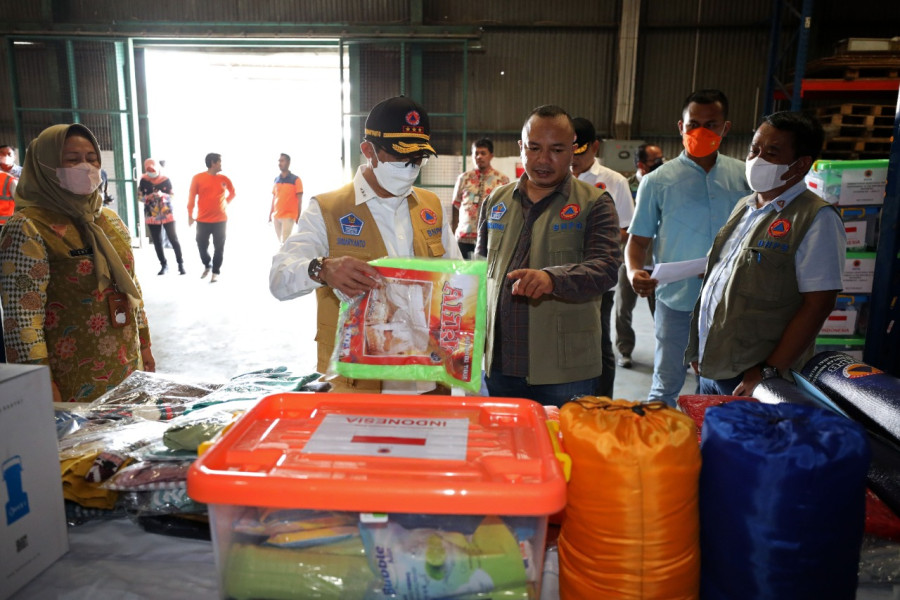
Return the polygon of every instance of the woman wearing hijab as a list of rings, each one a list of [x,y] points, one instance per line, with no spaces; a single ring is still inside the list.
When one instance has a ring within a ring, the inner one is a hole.
[[[163,248],[162,229],[165,228],[166,235],[175,253],[179,271],[182,275],[186,273],[183,263],[181,248],[176,232],[174,214],[172,210],[171,199],[173,194],[171,180],[162,174],[161,167],[155,159],[149,158],[144,161],[145,172],[139,183],[139,196],[144,205],[145,219],[150,231],[153,242],[161,267],[158,275],[164,275],[168,270],[167,262]]]
[[[140,289],[134,276],[134,262],[128,229],[114,212],[102,206],[99,146],[92,132],[81,124],[52,126],[45,130],[29,145],[16,193],[16,210],[0,234],[0,299],[3,307],[6,351],[9,362],[46,365],[50,368],[54,401],[90,402],[121,382],[135,370],[155,371],[155,366]]]

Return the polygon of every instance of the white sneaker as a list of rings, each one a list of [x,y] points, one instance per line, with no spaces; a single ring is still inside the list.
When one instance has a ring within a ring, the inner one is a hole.
[[[214,283],[217,282],[218,278],[218,274],[213,273],[210,280],[210,283]]]
[[[203,271],[201,275],[201,279],[205,278],[211,271],[211,269],[210,267],[206,267]]]

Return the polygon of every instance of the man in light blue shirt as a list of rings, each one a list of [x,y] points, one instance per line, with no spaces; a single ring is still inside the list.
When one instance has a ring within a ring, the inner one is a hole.
[[[744,174],[744,162],[717,153],[718,147],[732,125],[727,119],[728,100],[719,90],[698,90],[686,99],[678,126],[686,151],[642,178],[637,192],[635,214],[630,227],[626,253],[628,277],[636,293],[644,297],[656,292],[654,373],[648,400],[662,400],[673,407],[685,380],[684,352],[688,341],[691,313],[699,295],[701,280],[694,277],[661,285],[643,267],[649,263],[647,249],[653,242],[653,261],[657,264],[701,258],[707,254],[717,233],[738,201],[750,192]]]
[[[755,192],[739,204],[712,246],[686,358],[699,368],[702,394],[749,395],[761,380],[786,375],[791,366],[798,370],[810,355],[814,339],[831,310],[841,287],[847,237],[840,216],[832,207],[806,189],[804,178],[821,150],[824,134],[818,122],[800,113],[782,112],[768,116],[754,134],[746,164],[747,178]]]

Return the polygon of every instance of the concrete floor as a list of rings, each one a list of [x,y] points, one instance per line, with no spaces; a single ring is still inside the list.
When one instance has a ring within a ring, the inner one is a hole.
[[[261,368],[285,366],[297,375],[315,371],[315,295],[280,303],[268,291],[268,277],[272,255],[278,250],[278,244],[271,226],[263,221],[256,223],[231,219],[229,225],[224,260],[219,281],[213,284],[199,276],[203,269],[194,238],[195,231],[179,221],[178,232],[188,274],[178,276],[172,249],[165,250],[170,269],[166,275],[158,276],[159,264],[151,243],[145,241],[142,248],[135,249],[137,271],[146,304],[158,373],[183,381],[223,382],[234,376]],[[653,355],[653,324],[645,301],[640,299],[633,315],[638,344],[633,355],[633,369],[617,369],[614,394],[618,399],[645,400],[650,386]],[[682,393],[694,393],[696,377],[689,373]]]
[[[193,237],[194,231],[178,224],[188,275],[180,276],[174,268],[174,251],[166,250],[171,269],[165,276],[156,276],[159,266],[151,243],[135,250],[137,269],[147,308],[158,372],[176,380],[218,383],[251,370],[284,365],[297,375],[315,371],[315,300],[313,295],[286,302],[278,302],[268,292],[268,275],[272,256],[278,246],[270,225],[243,223],[229,224],[229,236],[220,280],[214,284],[199,277],[202,269]],[[645,301],[640,300],[635,310],[634,321],[638,344],[633,356],[635,363],[632,369],[617,369],[615,397],[644,401],[650,386],[653,349],[652,321]],[[896,568],[896,553],[885,562],[882,547],[864,549],[858,600],[900,600],[900,586],[893,585],[893,576],[880,572]],[[688,373],[682,394],[694,393],[696,377]],[[877,566],[877,577],[868,571]]]

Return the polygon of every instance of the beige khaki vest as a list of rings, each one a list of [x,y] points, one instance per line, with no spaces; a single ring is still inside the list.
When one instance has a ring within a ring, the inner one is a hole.
[[[601,295],[581,302],[565,302],[551,297],[529,301],[529,372],[526,380],[530,385],[564,383],[592,378],[601,374]],[[601,200],[605,192],[573,178],[570,197],[565,198],[558,194],[545,201],[551,203],[534,223],[528,268],[538,269],[582,261],[587,218],[595,203]],[[486,373],[491,372],[500,291],[524,226],[524,220],[520,202],[513,194],[517,184],[512,183],[498,189],[489,197],[486,209],[487,221],[488,297],[486,359]],[[561,218],[561,210],[571,203],[579,207],[577,217],[567,219]]]
[[[352,256],[364,261],[368,261],[387,256],[386,247],[371,212],[366,203],[356,205],[355,186],[351,183],[332,192],[316,196],[327,232],[329,257]],[[414,193],[407,198],[412,226],[414,255],[420,257],[442,257],[445,252],[442,241],[443,216],[440,199],[433,193],[420,188],[413,188]],[[327,371],[334,349],[340,302],[330,287],[324,286],[317,289],[317,368],[322,374]],[[423,215],[426,210],[432,211],[436,217],[436,222],[427,222]],[[363,387],[380,389],[380,384],[362,382]]]
[[[798,289],[794,255],[820,209],[834,209],[812,192],[804,191],[780,212],[773,211],[762,219],[740,243],[742,248],[715,314],[706,342],[703,359],[699,368],[702,376],[711,379],[728,379],[764,362],[777,345],[788,323],[802,304],[802,295]],[[740,201],[714,240],[703,285],[706,286],[712,266],[719,260],[722,247],[737,226],[747,208],[746,198]],[[686,359],[696,360],[699,350],[698,328],[700,304],[699,298],[693,313]],[[812,354],[811,345],[791,368],[799,371]],[[777,221],[781,222],[778,227],[769,229]],[[789,230],[784,234],[785,223],[789,224]]]

